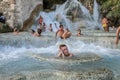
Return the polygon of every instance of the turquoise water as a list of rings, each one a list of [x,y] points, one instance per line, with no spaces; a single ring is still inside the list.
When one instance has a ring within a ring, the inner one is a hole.
[[[66,41],[57,40],[59,41],[53,44],[49,45],[48,45],[45,43],[44,43],[40,46],[41,45],[35,47],[35,44],[34,46],[30,45],[25,45],[19,44],[19,46],[14,45],[10,46],[5,44],[4,46],[3,43],[0,47],[0,76],[2,76],[3,80],[9,80],[9,79],[10,76],[15,77],[13,76],[17,77],[21,75],[21,74],[25,76],[30,76],[30,74],[38,75],[42,75],[38,78],[44,80],[43,76],[49,77],[52,76],[52,78],[47,78],[47,80],[56,80],[54,79],[58,78],[58,80],[65,80],[65,78],[64,77],[56,76],[54,75],[58,74],[63,76],[62,72],[75,72],[77,73],[82,71],[83,72],[89,71],[100,68],[105,68],[109,69],[113,72],[115,76],[119,76],[120,74],[120,50],[116,49],[112,49],[103,47],[97,46],[93,44],[86,44],[80,41],[73,42],[75,41],[71,40],[64,40]],[[63,43],[67,44],[68,48],[69,48],[70,52],[74,53],[75,57],[70,59],[62,59],[56,58],[58,50],[58,45],[60,44]],[[98,59],[96,59],[95,60],[96,54]],[[42,47],[43,44],[47,46]],[[8,79],[3,79],[7,77],[8,77]],[[88,61],[84,61],[87,60],[88,58]],[[51,72],[51,76],[50,74]],[[35,77],[34,79],[36,79]],[[82,56],[84,57],[81,57]],[[99,57],[101,58],[98,58]],[[68,77],[68,74],[67,75]]]
[[[80,78],[76,75],[81,72],[82,73],[90,71],[97,69],[106,68],[110,70],[114,73],[115,76],[119,76],[120,74],[120,50],[118,49],[113,49],[100,46],[96,45],[93,43],[85,43],[81,41],[78,39],[74,39],[74,37],[72,37],[69,39],[65,40],[55,39],[52,34],[51,32],[49,35],[47,33],[40,37],[33,37],[29,35],[31,34],[25,33],[20,33],[20,35],[16,36],[10,33],[7,33],[7,35],[5,34],[1,34],[0,37],[0,79],[3,80],[11,80],[9,79],[16,80],[20,80],[18,79],[27,80],[76,80]],[[62,59],[56,58],[58,52],[58,48],[59,44],[63,44],[62,43],[66,44],[68,47],[69,51],[75,55],[76,56],[70,59]]]

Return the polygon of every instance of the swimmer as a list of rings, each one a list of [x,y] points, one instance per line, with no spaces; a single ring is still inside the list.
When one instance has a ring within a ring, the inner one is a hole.
[[[64,44],[62,44],[59,46],[59,50],[58,57],[64,58],[65,57],[73,57],[73,54],[69,52],[69,51],[66,45]]]

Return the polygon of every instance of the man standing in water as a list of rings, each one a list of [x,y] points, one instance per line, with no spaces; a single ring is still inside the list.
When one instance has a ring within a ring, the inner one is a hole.
[[[43,18],[40,14],[40,18],[38,20],[40,30],[41,29],[43,29]]]
[[[116,34],[116,46],[117,48],[120,38],[119,34],[120,32],[120,25],[117,29]]]
[[[69,52],[69,51],[66,45],[64,44],[62,44],[59,46],[59,50],[58,57],[64,58],[65,57],[73,57],[73,54]]]
[[[60,25],[58,31],[56,32],[56,36],[61,37],[59,38],[63,39],[62,36],[64,32],[64,30],[63,25]]]
[[[43,22],[43,18],[40,14],[39,21],[38,19],[39,24],[42,24]]]
[[[71,35],[71,33],[67,27],[65,31],[63,28],[63,25],[60,25],[60,29],[56,32],[56,36],[60,37],[61,39],[65,39],[70,37]]]

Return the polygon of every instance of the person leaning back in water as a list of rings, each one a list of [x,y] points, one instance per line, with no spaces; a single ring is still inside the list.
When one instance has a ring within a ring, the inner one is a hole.
[[[64,30],[63,25],[60,25],[59,28],[56,33],[56,38],[57,36],[60,37],[62,40],[62,34],[63,36]]]
[[[68,28],[66,28],[62,36],[63,40],[64,39],[68,38],[72,35]]]
[[[63,26],[64,25],[60,25],[60,27],[58,31],[56,32],[56,36],[60,37],[61,39],[65,39],[70,37],[71,35],[71,33],[67,27],[64,31]]]
[[[59,50],[58,57],[64,58],[65,57],[73,57],[73,54],[69,52],[68,48],[65,44],[61,44],[59,47]]]

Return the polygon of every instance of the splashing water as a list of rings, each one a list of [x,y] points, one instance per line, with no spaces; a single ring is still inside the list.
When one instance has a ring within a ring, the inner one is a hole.
[[[116,76],[120,74],[119,68],[120,64],[118,63],[120,60],[120,50],[114,49],[108,49],[103,47],[97,46],[93,44],[86,44],[78,40],[77,41],[73,39],[69,39],[67,40],[60,40],[54,45],[49,46],[45,47],[39,46],[41,47],[36,47],[34,46],[29,48],[24,45],[25,46],[17,47],[16,49],[15,45],[11,46],[5,46],[7,45],[1,46],[0,47],[0,63],[1,61],[0,68],[0,74],[13,74],[11,73],[17,74],[14,72],[29,71],[38,71],[42,69],[45,70],[47,69],[49,73],[50,70],[61,70],[67,71],[71,70],[77,72],[75,71],[82,70],[88,70],[102,66],[102,67],[106,67],[112,70],[116,75]],[[74,53],[75,56],[80,57],[85,55],[89,56],[89,58],[88,60],[84,60],[84,58],[82,61],[77,58],[69,60],[59,59],[55,59],[56,55],[57,57],[58,48],[59,44],[63,44],[63,43],[67,45],[70,52]],[[97,56],[95,55],[99,55],[100,58],[102,58],[102,62],[101,59],[99,62],[99,60],[90,64],[91,62],[88,62],[84,64],[81,64],[81,62],[85,62],[92,58],[92,60],[97,59]],[[42,44],[46,45],[48,44],[44,43]],[[61,80],[65,80],[64,78]],[[115,61],[117,60],[118,62]],[[53,77],[55,78],[54,75]],[[35,41],[34,43],[36,43]],[[114,64],[114,68],[113,66]],[[6,70],[7,68],[7,72]],[[26,72],[25,74],[27,74]],[[45,76],[44,74],[43,76]],[[68,67],[65,67],[66,66]]]
[[[96,28],[102,29],[99,19],[100,18],[99,16],[99,12],[98,7],[99,7],[96,1],[97,0],[94,0],[93,16],[92,13],[91,15],[88,9],[84,6],[83,7],[82,3],[76,0],[70,0],[72,1],[67,0],[64,4],[60,5],[57,5],[56,9],[55,11],[47,12],[49,13],[45,12],[40,12],[39,16],[35,19],[36,23],[37,21],[38,20],[40,15],[43,17],[43,22],[45,22],[48,28],[50,23],[54,26],[51,27],[53,27],[53,31],[56,32],[59,26],[59,23],[62,23],[63,24],[65,28],[69,28],[71,31],[75,30],[79,27],[81,26],[82,28],[83,26],[86,27],[88,29],[98,29]],[[71,17],[69,16],[77,18],[78,20],[74,22],[73,23],[69,17]],[[57,23],[57,29],[54,24],[54,23]],[[34,23],[34,25],[32,27],[36,25]],[[38,23],[37,24],[38,26]]]
[[[96,26],[100,29],[102,29],[101,25],[102,26],[100,23],[99,12],[99,8],[98,10],[99,6],[97,2],[96,1],[96,0],[94,0],[94,5],[93,14],[93,18],[96,23]]]
[[[59,40],[57,41],[51,36],[46,35],[38,38],[32,37],[30,35],[22,34],[24,35],[18,37],[14,37],[9,34],[8,36],[6,35],[2,35],[6,37],[2,37],[0,36],[0,42],[0,79],[7,80],[13,79],[14,76],[16,80],[24,79],[27,80],[33,80],[33,78],[36,80],[45,80],[47,77],[47,80],[76,80],[80,79],[75,77],[78,76],[77,74],[74,78],[70,78],[74,75],[72,74],[68,74],[74,72],[75,74],[79,73],[81,71],[88,71],[93,70],[96,68],[104,68],[104,67],[109,69],[113,72],[115,76],[120,76],[120,62],[119,64],[120,58],[120,50],[116,49],[112,49],[99,46],[92,43],[91,44],[87,44],[83,42],[82,42],[78,39],[71,38],[67,40]],[[43,22],[44,21],[48,27],[51,22],[53,24],[54,32],[56,32],[60,22],[66,27],[67,27],[71,30],[74,30],[77,25],[84,22],[86,25],[84,26],[90,26],[91,29],[96,28],[93,26],[92,28],[92,25],[96,25],[96,22],[94,22],[99,20],[99,15],[94,15],[99,13],[96,12],[97,8],[94,7],[94,14],[92,17],[91,15],[87,9],[81,3],[76,0],[71,0],[71,2],[67,1],[62,5],[61,5],[55,9],[57,10],[48,13],[44,12],[40,12],[39,16],[34,20],[37,21],[40,15],[44,18]],[[56,58],[58,51],[58,45],[63,43],[68,46],[69,51],[73,53],[75,56],[75,58],[68,59],[60,59]],[[84,16],[82,16],[83,20],[77,21],[76,23],[72,23],[72,22],[68,17],[68,13],[72,7],[76,7],[78,8],[80,12],[82,12]],[[57,28],[54,25],[54,23],[57,23]],[[36,28],[35,24],[34,26],[33,24],[32,28]],[[5,76],[5,77],[9,77],[6,79],[2,78]],[[30,77],[26,78],[26,76],[31,76],[31,79]],[[94,5],[97,5],[95,1]],[[14,75],[12,77],[11,79],[11,75]],[[7,38],[9,35],[10,39],[9,38]],[[29,71],[30,72],[32,73],[30,75]],[[14,40],[9,41],[12,39]],[[37,77],[35,76],[40,75]],[[37,22],[36,25],[38,25]]]
[[[98,21],[99,20],[99,16],[98,5],[96,1],[97,0],[94,0],[94,4],[93,17],[95,21]]]

